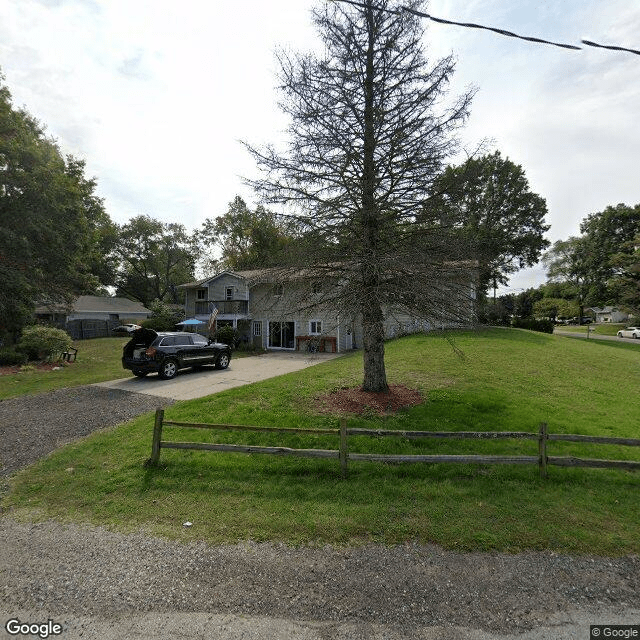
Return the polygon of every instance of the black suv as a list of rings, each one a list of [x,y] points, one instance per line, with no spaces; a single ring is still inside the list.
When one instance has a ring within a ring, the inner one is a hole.
[[[231,359],[231,349],[225,344],[213,342],[198,334],[183,332],[157,332],[153,330],[143,328],[134,331],[132,338],[123,348],[122,364],[125,369],[130,369],[135,376],[143,377],[152,372],[157,372],[161,379],[173,379],[177,374],[178,370],[187,367],[197,367],[207,364],[214,364],[216,369],[227,369]]]

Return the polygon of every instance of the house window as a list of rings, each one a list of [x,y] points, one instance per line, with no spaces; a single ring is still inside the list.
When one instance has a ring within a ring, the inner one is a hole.
[[[233,287],[226,287],[225,290],[225,300],[232,300],[233,298]]]
[[[262,322],[254,322],[253,325],[253,336],[256,337],[261,337],[262,335]]]
[[[200,288],[202,289],[197,289],[196,294],[196,299],[199,300],[206,300],[207,294],[207,289],[205,288]]]
[[[313,335],[318,335],[322,333],[322,322],[318,320],[314,320],[309,322],[309,333]]]

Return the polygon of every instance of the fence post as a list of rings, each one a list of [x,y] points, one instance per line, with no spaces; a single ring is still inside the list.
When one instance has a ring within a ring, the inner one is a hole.
[[[547,423],[540,423],[538,440],[539,448],[539,470],[541,478],[548,478],[547,465],[547,453],[546,449],[548,432]]]
[[[347,422],[346,418],[341,418],[340,423],[340,452],[339,452],[341,467],[342,476],[346,478],[347,474],[348,458],[347,435]]]
[[[155,466],[159,463],[160,450],[160,446],[162,431],[164,413],[164,409],[157,409],[155,415],[155,420],[153,434],[151,457],[145,462],[145,466]]]

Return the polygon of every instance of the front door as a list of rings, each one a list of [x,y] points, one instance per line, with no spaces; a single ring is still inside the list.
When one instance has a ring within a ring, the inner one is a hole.
[[[353,348],[353,339],[352,332],[351,328],[348,328],[346,332],[345,341],[345,349],[348,350],[352,350]]]
[[[295,322],[269,322],[269,348],[280,349],[295,349]]]

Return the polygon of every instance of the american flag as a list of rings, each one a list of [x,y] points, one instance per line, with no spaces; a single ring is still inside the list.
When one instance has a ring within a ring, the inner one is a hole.
[[[219,310],[216,305],[212,305],[212,307],[210,315],[207,323],[208,331],[212,332],[214,325],[215,327],[215,322],[219,312]]]

